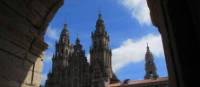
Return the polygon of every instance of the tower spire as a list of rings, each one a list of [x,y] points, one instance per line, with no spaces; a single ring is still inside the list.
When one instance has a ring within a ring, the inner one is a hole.
[[[146,74],[144,78],[147,79],[157,79],[159,77],[156,70],[156,66],[154,62],[153,55],[150,50],[147,42],[147,49],[145,57],[145,68]]]
[[[65,16],[64,21],[64,28],[67,28],[67,20]]]
[[[76,44],[80,44],[80,39],[78,33],[77,35]]]
[[[147,52],[150,52],[150,48],[149,50],[148,42],[147,44]]]
[[[105,31],[105,29],[104,20],[103,20],[101,12],[99,12],[98,17],[96,24],[96,31],[100,33],[106,32]]]
[[[64,26],[64,27],[61,33],[61,35],[65,35],[69,33],[67,27],[67,23],[65,21]]]
[[[98,17],[99,20],[102,20],[102,17],[101,10],[99,10]]]
[[[62,43],[66,43],[68,46],[70,44],[69,39],[69,33],[67,25],[67,23],[64,23],[64,26],[62,32],[61,31],[59,42]]]

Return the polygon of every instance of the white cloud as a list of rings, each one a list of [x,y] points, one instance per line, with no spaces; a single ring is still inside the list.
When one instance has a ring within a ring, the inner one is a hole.
[[[136,18],[139,22],[141,24],[147,24],[147,25],[151,24],[150,13],[149,8],[148,8],[146,0],[119,0],[122,5],[129,10],[133,18]]]
[[[59,34],[58,29],[50,27],[48,27],[47,32],[47,34],[46,32],[47,36],[49,39],[58,40],[59,36]]]
[[[146,51],[146,47],[147,43],[148,42],[150,49],[154,56],[155,57],[159,57],[163,56],[164,58],[164,55],[162,43],[160,35],[156,35],[150,34],[146,36],[144,36],[144,37],[140,39],[135,41],[131,39],[129,39],[123,42],[123,44],[119,47],[112,50],[112,55],[113,53],[112,60],[112,64],[114,72],[115,72],[122,68],[126,65],[130,63],[135,63],[143,61],[145,56]]]

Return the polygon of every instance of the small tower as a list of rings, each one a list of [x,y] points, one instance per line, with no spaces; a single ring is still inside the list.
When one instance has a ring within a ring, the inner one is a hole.
[[[144,79],[157,79],[159,77],[156,71],[156,66],[155,65],[153,56],[149,48],[148,43],[147,45],[147,49],[145,57],[145,66],[146,76],[145,74]]]

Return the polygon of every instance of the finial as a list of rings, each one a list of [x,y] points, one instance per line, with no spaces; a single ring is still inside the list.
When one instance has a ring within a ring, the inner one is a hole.
[[[80,44],[80,41],[78,33],[77,34],[76,44]]]
[[[79,38],[79,34],[77,32],[77,40]]]
[[[68,27],[66,20],[66,19],[65,17],[64,23],[63,34],[67,32],[68,32],[67,26]]]
[[[99,5],[98,9],[98,13],[100,16],[101,12],[101,5]]]
[[[147,51],[150,51],[149,46],[147,41]]]
[[[99,9],[98,19],[102,19],[101,9],[100,11]]]
[[[64,19],[64,26],[66,29],[67,25],[66,16]]]

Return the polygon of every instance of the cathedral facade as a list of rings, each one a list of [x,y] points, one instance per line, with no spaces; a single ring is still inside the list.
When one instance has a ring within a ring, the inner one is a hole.
[[[48,74],[48,78],[45,85],[47,87],[107,87],[109,83],[110,84],[112,83],[119,82],[119,81],[115,75],[112,70],[111,62],[112,54],[111,50],[109,47],[109,36],[105,29],[104,21],[103,21],[101,13],[100,15],[99,13],[98,18],[96,24],[96,28],[94,32],[91,33],[92,43],[92,45],[90,49],[90,63],[88,63],[86,58],[85,53],[80,42],[80,40],[77,36],[77,38],[74,46],[70,42],[69,35],[70,37],[69,32],[67,28],[67,24],[64,24],[64,27],[60,35],[59,41],[57,42],[56,43],[56,49],[52,59],[52,71]]]
[[[64,24],[64,27],[60,35],[59,41],[57,41],[55,47],[56,49],[52,59],[52,71],[48,74],[48,78],[46,82],[45,87],[168,87],[168,78],[159,78],[153,56],[147,43],[147,50],[145,56],[145,70],[146,74],[144,76],[144,80],[126,80],[122,83],[118,80],[115,74],[113,73],[112,68],[112,52],[110,46],[109,48],[109,43],[110,39],[105,27],[104,22],[104,21],[101,14],[99,14],[97,19],[95,28],[96,28],[91,34],[92,44],[90,48],[90,62],[87,62],[87,59],[85,55],[85,51],[83,49],[79,38],[78,36],[73,46],[70,42],[69,35],[68,27],[67,29],[67,24]]]

